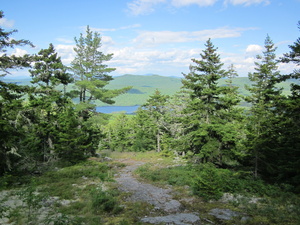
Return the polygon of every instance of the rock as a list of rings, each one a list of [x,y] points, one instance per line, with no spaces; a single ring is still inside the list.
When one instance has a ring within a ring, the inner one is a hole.
[[[240,216],[240,213],[233,211],[229,209],[220,209],[217,208],[210,210],[209,214],[219,219],[224,220],[230,220],[234,218],[232,217],[236,217]]]
[[[240,195],[234,195],[230,193],[224,193],[221,199],[219,200],[224,203],[233,202],[238,202],[243,200],[243,201],[253,204],[257,204],[261,199],[262,198],[252,197],[247,197]]]
[[[101,158],[101,154],[97,153],[96,153],[93,155],[97,158]]]
[[[112,158],[108,157],[104,157],[103,160],[106,161],[112,161]]]
[[[141,222],[149,223],[154,224],[161,224],[161,223],[165,224],[184,225],[188,225],[192,224],[195,225],[200,224],[200,220],[199,216],[195,213],[182,213],[178,214],[172,214],[167,216],[153,217],[149,217],[141,219]]]

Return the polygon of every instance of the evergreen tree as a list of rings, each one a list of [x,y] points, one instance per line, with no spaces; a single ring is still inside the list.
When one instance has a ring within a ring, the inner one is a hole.
[[[65,104],[59,111],[57,115],[55,131],[55,141],[54,146],[56,155],[63,161],[70,163],[76,163],[79,161],[86,159],[89,154],[91,150],[90,149],[94,147],[92,141],[90,141],[89,134],[88,132],[85,132],[85,127],[83,127],[77,113],[74,109],[74,105],[70,102],[69,104]]]
[[[80,38],[75,38],[76,46],[73,50],[76,52],[76,56],[71,65],[71,69],[74,73],[75,84],[79,90],[75,93],[79,95],[79,101],[82,103],[90,103],[94,100],[99,100],[105,103],[111,104],[114,103],[113,98],[129,90],[130,87],[114,90],[105,89],[104,87],[114,78],[108,74],[116,69],[114,68],[110,68],[103,63],[112,59],[113,54],[105,54],[99,50],[101,46],[101,38],[99,32],[94,32],[90,30],[89,26],[87,26],[86,35],[80,34]]]
[[[141,107],[140,106],[136,113],[134,127],[135,132],[132,149],[137,152],[141,151],[150,151],[156,149],[156,130],[154,121],[149,117],[149,113]]]
[[[135,137],[135,132],[134,125],[131,118],[124,114],[120,114],[111,120],[106,127],[105,132],[106,138],[101,141],[101,144],[113,151],[121,151],[119,152],[127,151],[131,151],[132,149],[133,141]]]
[[[25,134],[23,127],[19,124],[18,119],[20,112],[23,110],[22,97],[29,91],[30,87],[21,86],[11,83],[6,83],[0,79],[0,176],[5,172],[9,172],[15,169],[16,165],[21,158],[20,151],[21,146],[20,142]],[[1,26],[0,29],[0,77],[8,75],[11,69],[20,69],[30,66],[31,57],[28,54],[21,57],[7,54],[8,49],[12,49],[17,46],[21,46],[28,45],[33,46],[31,42],[27,40],[17,40],[10,37],[18,30],[6,31]],[[4,17],[3,11],[0,11],[0,20]]]
[[[28,70],[33,78],[31,83],[37,83],[41,86],[52,87],[54,87],[60,84],[67,85],[72,82],[71,74],[67,73],[66,68],[62,63],[61,59],[57,54],[55,51],[53,44],[51,43],[48,48],[49,49],[44,49],[40,50],[38,54],[33,57],[34,61],[34,65],[32,70]]]
[[[270,160],[265,157],[268,151],[275,146],[267,145],[267,143],[271,144],[272,141],[276,142],[273,137],[270,136],[269,132],[272,128],[272,119],[273,123],[277,120],[275,111],[277,102],[281,99],[281,89],[275,85],[280,81],[280,74],[278,70],[278,63],[275,52],[276,48],[268,35],[265,40],[265,49],[262,56],[256,56],[259,61],[255,62],[255,72],[249,74],[249,79],[253,82],[252,86],[245,86],[250,92],[252,94],[245,99],[251,103],[250,117],[248,121],[248,144],[251,156],[254,160],[254,174],[257,178],[260,169],[264,170],[268,167],[268,163]]]
[[[184,147],[189,145],[188,139],[186,138],[184,122],[188,116],[184,112],[187,106],[187,101],[188,103],[189,98],[188,94],[183,91],[179,92],[172,96],[170,98],[165,106],[164,126],[165,132],[163,141],[164,149],[171,151],[176,155],[180,155],[184,156],[186,152],[185,153],[186,147]]]
[[[142,105],[142,109],[146,111],[149,115],[149,119],[154,122],[154,127],[156,135],[156,151],[159,152],[161,151],[161,140],[165,130],[166,130],[166,114],[168,109],[166,107],[169,96],[165,95],[162,95],[160,91],[156,90],[154,94],[150,96],[146,103]]]
[[[229,93],[234,93],[231,87],[218,85],[218,80],[227,76],[228,76],[228,72],[222,68],[224,63],[221,63],[220,57],[216,51],[217,51],[210,39],[205,43],[206,49],[200,54],[201,58],[200,60],[192,59],[192,62],[196,64],[190,66],[190,73],[184,75],[185,79],[182,79],[183,87],[190,91],[190,101],[187,107],[186,113],[188,114],[186,123],[188,136],[190,145],[189,148],[193,152],[199,156],[202,162],[212,162],[220,165],[232,163],[238,152],[233,150],[236,146],[236,141],[238,136],[239,129],[232,129],[232,126],[238,126],[234,122],[236,115],[232,115],[233,109],[239,102],[238,96],[235,94],[229,95]]]
[[[67,99],[63,97],[61,92],[55,89],[60,84],[67,84],[71,81],[70,76],[66,71],[66,69],[55,51],[54,47],[51,43],[48,49],[41,49],[34,57],[34,67],[29,71],[33,78],[32,83],[39,84],[29,96],[29,105],[27,106],[28,110],[34,115],[34,123],[32,123],[35,128],[36,139],[41,140],[36,148],[41,152],[37,153],[45,163],[47,161],[54,156],[55,130],[59,108],[67,104]]]
[[[300,112],[300,87],[299,83],[300,71],[296,66],[295,69],[292,73],[280,76],[280,80],[285,80],[290,79],[291,85],[291,91],[289,95],[283,97],[277,102],[276,111],[278,119],[273,122],[272,132],[271,133],[273,138],[270,139],[273,143],[272,149],[266,154],[266,158],[269,159],[269,169],[265,172],[265,176],[272,179],[275,182],[282,182],[291,184],[295,187],[295,191],[299,192],[300,178]],[[297,66],[300,66],[300,37],[293,44],[289,46],[291,51],[287,53],[281,58],[281,62],[286,63],[291,63]],[[300,22],[299,20],[298,25],[300,31]],[[273,139],[277,140],[275,145]]]
[[[5,31],[1,26],[0,28],[0,73],[1,71],[0,77],[9,74],[9,70],[22,68],[31,66],[30,65],[31,58],[29,55],[19,56],[11,55],[7,55],[7,52],[8,48],[13,48],[17,46],[23,46],[28,45],[32,47],[34,47],[32,43],[30,41],[22,39],[18,40],[11,38],[11,34],[12,35],[17,32],[17,30],[7,31]],[[0,11],[0,18],[1,20],[4,16],[4,15],[3,11]]]

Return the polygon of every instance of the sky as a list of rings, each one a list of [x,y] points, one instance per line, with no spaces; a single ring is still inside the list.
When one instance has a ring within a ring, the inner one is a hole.
[[[262,54],[265,38],[269,35],[277,48],[276,55],[280,57],[290,51],[289,46],[296,41],[300,33],[297,25],[299,20],[300,0],[84,0],[8,0],[0,0],[0,8],[4,13],[4,18],[0,20],[0,26],[7,31],[14,29],[19,31],[10,37],[17,39],[25,39],[31,41],[36,47],[19,47],[12,49],[10,54],[20,55],[37,53],[41,49],[46,49],[52,43],[65,65],[69,65],[74,58],[75,37],[79,37],[81,33],[85,34],[86,26],[90,27],[92,31],[100,33],[102,40],[102,45],[99,50],[106,54],[113,53],[113,58],[105,64],[117,69],[109,75],[116,76],[127,74],[134,74],[138,75],[153,74],[168,76],[184,77],[182,73],[188,73],[193,58],[200,59],[200,54],[205,48],[205,43],[210,37],[226,69],[233,64],[239,76],[245,76],[254,70],[254,63],[258,54]],[[282,73],[287,73],[293,70],[293,65],[282,64],[279,68]],[[13,71],[10,76],[29,76],[25,71]]]

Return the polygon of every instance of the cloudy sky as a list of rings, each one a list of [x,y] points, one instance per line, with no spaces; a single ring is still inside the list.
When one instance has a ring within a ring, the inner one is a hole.
[[[53,43],[66,66],[74,59],[74,37],[79,37],[80,33],[84,33],[88,24],[92,30],[100,33],[102,37],[102,52],[115,54],[109,65],[117,70],[111,75],[116,76],[126,74],[155,74],[182,77],[182,73],[188,73],[192,58],[198,58],[208,38],[212,39],[213,44],[217,47],[225,66],[234,65],[240,76],[247,76],[248,72],[253,71],[255,56],[262,52],[265,38],[269,35],[278,48],[276,52],[278,57],[289,50],[288,45],[292,44],[300,35],[297,25],[299,20],[300,0],[84,0],[25,0],[13,0],[7,1],[1,0],[1,9],[6,17],[0,21],[0,26],[8,30],[17,29],[18,33],[14,34],[13,38],[30,40],[36,47],[34,49],[27,47],[14,49],[13,53],[19,55],[26,53],[36,53],[43,48],[48,48],[49,43]],[[279,68],[283,73],[291,71],[292,67],[288,65],[283,65]],[[25,71],[19,71],[15,76],[25,75]]]

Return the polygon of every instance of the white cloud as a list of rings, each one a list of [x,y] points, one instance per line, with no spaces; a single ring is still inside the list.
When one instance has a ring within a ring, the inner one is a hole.
[[[199,49],[176,49],[162,50],[154,49],[156,50],[139,49],[132,47],[126,47],[119,49],[110,49],[114,55],[113,59],[109,63],[109,65],[117,69],[115,73],[119,75],[127,73],[136,74],[155,73],[163,75],[180,75],[182,71],[187,70],[191,62],[191,58],[194,58],[198,56],[201,50]],[[173,71],[172,74],[165,74],[166,69],[168,71]]]
[[[140,46],[151,46],[160,44],[173,43],[178,43],[198,41],[205,41],[210,38],[214,39],[221,38],[226,38],[237,37],[241,36],[242,31],[243,31],[255,28],[233,28],[224,27],[210,30],[193,31],[191,32],[185,31],[181,31],[177,32],[171,31],[145,31],[141,33],[132,41]]]
[[[29,54],[28,53],[26,50],[18,48],[15,48],[13,52],[12,51],[12,55],[19,56],[24,56],[25,54]]]
[[[60,44],[55,46],[56,51],[61,58],[63,63],[68,65],[69,64],[70,64],[75,57],[75,51],[73,50],[75,46],[76,45],[64,45]]]
[[[253,53],[258,54],[262,52],[263,48],[262,46],[254,44],[250,44],[252,45],[248,45],[246,49],[246,53],[251,53],[251,54]]]
[[[270,0],[225,0],[224,4],[225,3],[226,4],[239,5],[249,6],[255,4],[263,4],[267,5],[270,4]]]
[[[75,45],[59,44],[55,46],[56,51],[61,58],[63,63],[66,64],[70,64],[75,57],[76,54],[74,50]],[[100,50],[100,51],[104,52],[108,50],[107,49],[114,44],[114,42],[112,38],[108,36],[103,36],[100,38],[102,38],[101,42],[103,45]]]
[[[14,21],[13,20],[9,20],[5,18],[1,18],[0,21],[0,26],[1,26],[5,27],[10,28],[14,26]]]
[[[279,63],[278,65],[278,69],[281,73],[282,74],[287,74],[291,73],[295,70],[297,69],[298,71],[300,68],[300,66],[295,65],[297,64],[285,63]]]
[[[130,14],[134,15],[134,16],[150,14],[151,13],[154,11],[154,6],[160,3],[163,3],[167,1],[165,0],[134,0],[133,2],[127,3],[127,6],[129,10]]]
[[[195,4],[201,7],[204,6],[210,6],[214,4],[219,0],[173,0],[171,1],[172,5],[173,5],[177,7],[181,7],[190,5]]]
[[[107,45],[113,45],[114,43],[113,39],[109,36],[101,36],[101,40],[102,44]]]

